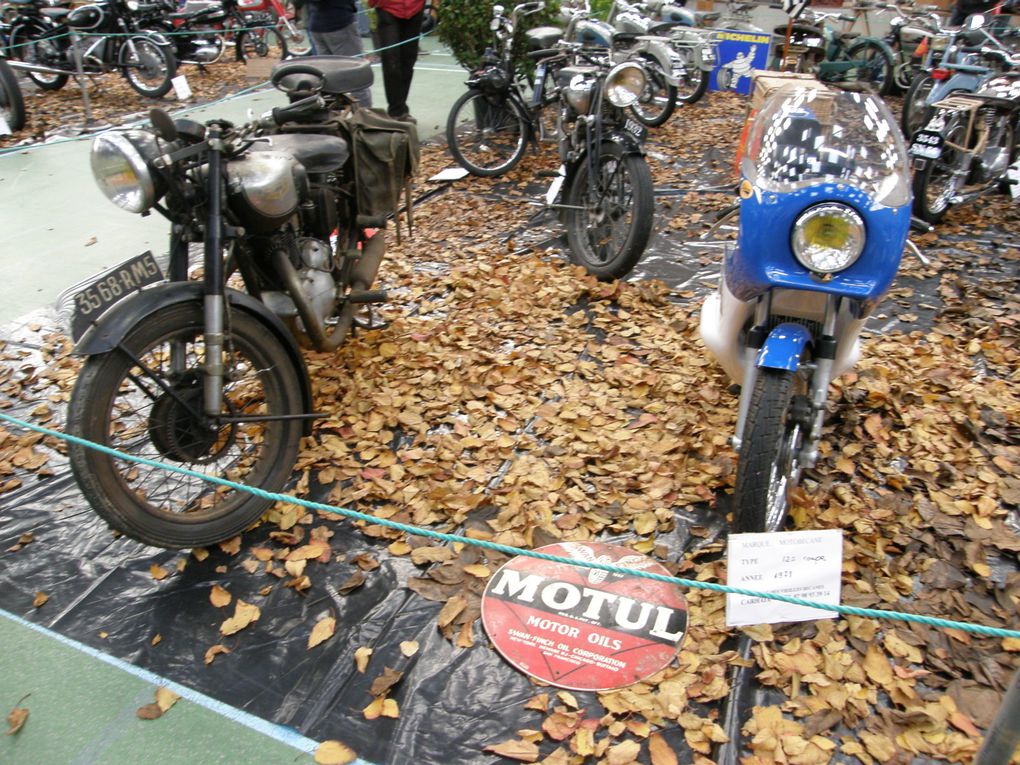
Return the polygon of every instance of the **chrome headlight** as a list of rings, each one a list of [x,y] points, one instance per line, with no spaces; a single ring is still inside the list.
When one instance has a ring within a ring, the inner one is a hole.
[[[804,266],[814,272],[826,274],[837,272],[847,268],[855,262],[862,252],[866,238],[864,222],[858,213],[848,206],[837,203],[826,203],[808,209],[795,222],[792,237],[792,247],[797,260]]]
[[[606,96],[613,105],[620,108],[626,108],[637,102],[646,87],[647,77],[644,69],[638,64],[631,62],[623,62],[612,68],[606,78],[605,91]]]
[[[155,183],[143,152],[148,146],[154,146],[151,136],[138,130],[127,133],[116,132],[100,135],[93,141],[90,158],[92,171],[98,186],[113,203],[129,212],[140,213],[149,209],[156,201]]]

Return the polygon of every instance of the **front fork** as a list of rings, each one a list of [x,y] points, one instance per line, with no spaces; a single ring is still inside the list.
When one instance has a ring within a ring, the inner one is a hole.
[[[813,360],[798,367],[808,370],[811,374],[808,394],[810,403],[810,419],[803,439],[798,461],[804,467],[811,467],[816,463],[818,455],[818,440],[821,432],[837,346],[835,335],[836,321],[840,306],[840,297],[829,294],[826,300],[821,336],[814,341]],[[735,433],[731,440],[734,450],[739,454],[758,372],[758,356],[768,337],[772,298],[771,293],[767,293],[756,302],[752,327],[748,331],[743,360],[744,370]]]

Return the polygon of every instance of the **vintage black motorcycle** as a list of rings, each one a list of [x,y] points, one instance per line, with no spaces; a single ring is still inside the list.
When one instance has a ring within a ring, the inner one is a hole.
[[[276,66],[271,81],[292,98],[291,103],[241,127],[219,119],[200,124],[152,110],[152,128],[110,132],[94,139],[91,163],[98,186],[117,205],[137,215],[157,211],[172,223],[167,279],[150,252],[108,271],[75,295],[71,334],[85,360],[68,404],[68,432],[126,453],[271,491],[279,490],[291,475],[300,442],[313,417],[310,383],[300,346],[329,352],[346,340],[362,309],[386,299],[385,291],[371,289],[385,251],[384,217],[363,214],[350,144],[335,127],[357,117],[358,108],[344,94],[372,84],[371,64],[353,58],[313,57]],[[90,504],[115,529],[147,544],[170,548],[202,546],[229,538],[255,522],[270,503],[249,493],[73,444],[68,447],[74,476]],[[202,252],[200,270],[190,270],[192,249]]]
[[[632,61],[614,63],[609,50],[563,41],[554,49],[528,54],[539,60],[539,67],[556,65],[555,77],[560,101],[558,117],[560,169],[546,193],[546,204],[559,211],[566,229],[570,259],[601,280],[620,279],[632,270],[644,253],[654,223],[654,190],[643,147],[648,129],[627,114],[627,109],[635,104],[645,91],[647,74],[642,66]]]
[[[143,96],[160,98],[171,89],[177,63],[169,40],[161,34],[139,30],[128,8],[128,0],[102,0],[70,9],[38,6],[34,1],[12,0],[20,12],[11,22],[7,53],[10,57],[35,66],[26,70],[27,76],[42,90],[60,90],[77,71],[79,56],[82,71],[89,76],[116,70],[122,74],[133,89]],[[75,46],[75,37],[80,37],[79,45]]]

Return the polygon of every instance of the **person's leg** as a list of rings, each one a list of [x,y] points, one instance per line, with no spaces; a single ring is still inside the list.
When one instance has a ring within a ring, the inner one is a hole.
[[[400,36],[403,43],[399,49],[400,57],[400,68],[399,89],[395,95],[402,110],[399,114],[405,114],[409,113],[407,101],[411,86],[415,67],[418,57],[420,35],[423,17],[423,13],[419,13],[410,18],[401,20]]]
[[[363,57],[364,50],[361,39],[358,33],[356,23],[353,22],[337,31],[325,33],[312,33],[313,42],[319,55],[335,55],[353,57]],[[368,107],[372,106],[372,97],[370,88],[363,88],[351,94],[352,98],[358,102],[361,106]]]
[[[403,106],[401,105],[400,84],[402,77],[400,61],[400,20],[385,10],[376,8],[376,29],[379,45],[378,54],[381,61],[384,89],[388,105],[387,112],[392,117],[403,116],[407,111],[405,94]]]

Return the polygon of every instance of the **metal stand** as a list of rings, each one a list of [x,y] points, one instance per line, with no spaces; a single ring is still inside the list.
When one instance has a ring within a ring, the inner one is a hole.
[[[973,765],[1008,765],[1020,744],[1020,669],[1014,675],[995,719],[989,729],[982,746]]]

